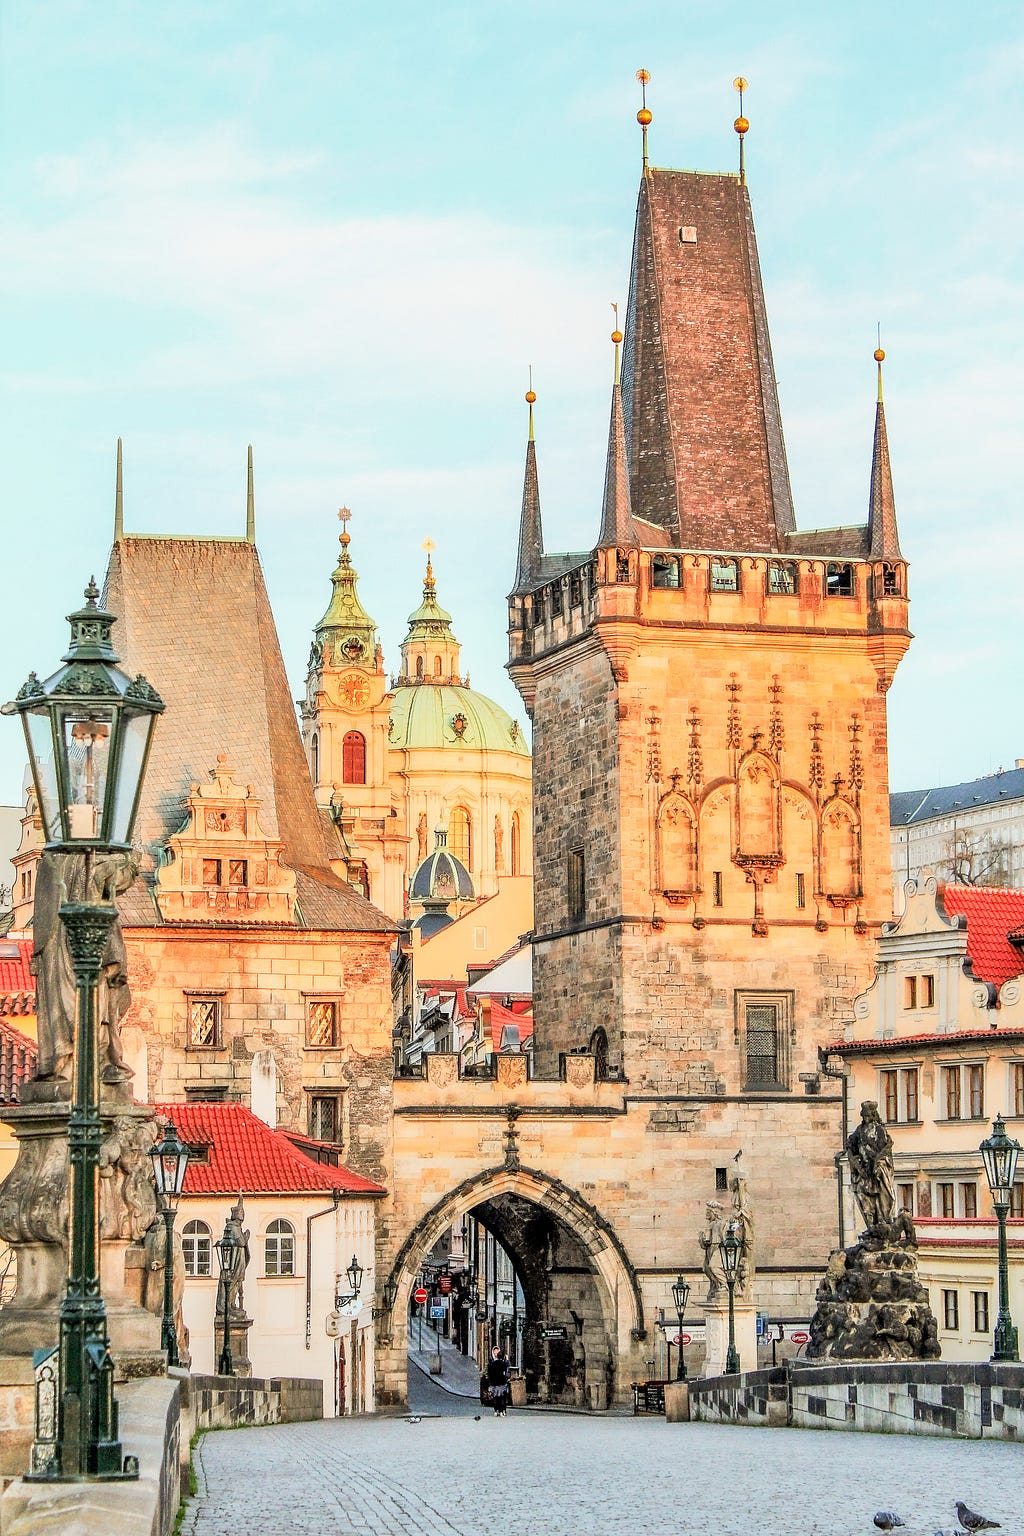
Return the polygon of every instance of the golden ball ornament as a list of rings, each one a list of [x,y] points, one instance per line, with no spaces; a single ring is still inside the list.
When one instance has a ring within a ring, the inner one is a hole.
[[[744,135],[749,129],[749,121],[746,117],[740,116],[735,119],[734,124],[734,128],[737,134]]]
[[[525,397],[526,402],[531,405],[536,401],[537,397],[535,392],[532,389],[526,392]]]
[[[640,125],[644,127],[648,126],[652,122],[653,114],[649,109],[641,108],[637,113],[637,120]]]
[[[623,337],[623,333],[617,329],[611,333],[611,339],[615,345],[621,344]]]
[[[881,363],[885,358],[885,351],[879,347],[875,351],[873,355],[876,362]]]

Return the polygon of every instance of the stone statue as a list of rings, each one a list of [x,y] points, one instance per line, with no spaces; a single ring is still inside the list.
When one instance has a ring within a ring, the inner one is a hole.
[[[754,1274],[754,1248],[755,1226],[748,1195],[746,1178],[740,1167],[741,1152],[735,1158],[736,1167],[730,1181],[732,1196],[731,1223],[740,1244],[737,1268],[736,1292],[742,1296],[749,1295]]]
[[[422,812],[418,820],[417,827],[418,859],[420,863],[426,858],[427,852],[427,846],[428,826],[426,813]]]
[[[157,1212],[151,1164],[148,1153],[154,1137],[154,1122],[124,1115],[118,1117],[108,1129],[100,1148],[99,1169],[100,1235],[102,1239],[121,1238],[138,1242],[144,1237]]]
[[[227,1296],[219,1298],[218,1309],[222,1314],[225,1300],[229,1319],[241,1319],[245,1317],[243,1293],[245,1275],[250,1262],[249,1229],[243,1229],[244,1213],[243,1199],[240,1193],[238,1200],[231,1210],[229,1219],[225,1226],[225,1234],[233,1237],[241,1256],[227,1290]]]
[[[725,1231],[726,1220],[722,1203],[714,1199],[706,1204],[705,1224],[697,1239],[704,1254],[703,1271],[708,1281],[706,1301],[715,1302],[726,1288],[725,1272],[722,1264],[719,1246]]]
[[[877,1104],[873,1101],[864,1101],[861,1106],[861,1123],[849,1136],[846,1145],[852,1189],[869,1233],[892,1223],[896,1205],[896,1196],[891,1138],[881,1120]]]
[[[39,1052],[36,1082],[70,1082],[78,1006],[75,979],[65,931],[58,912],[64,902],[111,901],[132,884],[139,870],[136,855],[103,855],[90,861],[81,853],[44,852],[40,858],[35,889],[31,971],[36,978]],[[104,955],[97,991],[100,1073],[103,1084],[117,1088],[129,1083],[132,1073],[125,1064],[121,1048],[120,1026],[131,1000],[127,979],[127,957],[119,922],[111,930]]]
[[[504,833],[500,815],[495,815],[494,822],[494,843],[495,869],[496,873],[504,873],[504,858],[503,849]]]

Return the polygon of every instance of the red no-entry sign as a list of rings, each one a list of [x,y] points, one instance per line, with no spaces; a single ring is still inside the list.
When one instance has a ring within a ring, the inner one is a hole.
[[[427,1301],[428,1295],[427,1290],[421,1287],[413,1293],[413,1298],[416,1303],[421,1305]]]

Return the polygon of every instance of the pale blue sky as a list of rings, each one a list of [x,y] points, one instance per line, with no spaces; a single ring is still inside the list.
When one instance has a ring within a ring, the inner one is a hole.
[[[1021,471],[1022,224],[1015,142],[1024,59],[1024,22],[1018,3],[774,3],[770,5],[539,3],[186,3],[0,0],[0,495],[7,562],[3,696],[57,663],[85,579],[104,568],[111,529],[115,437],[125,438],[125,523],[130,531],[226,533],[244,530],[246,442],[255,445],[258,538],[294,692],[300,693],[311,627],[327,603],[340,504],[348,502],[363,601],[379,622],[389,666],[419,594],[423,538],[435,539],[440,596],[453,615],[473,682],[524,718],[502,666],[522,474],[527,363],[534,363],[541,489],[548,548],[586,547],[597,533],[607,419],[610,300],[625,301],[639,161],[635,68],[651,69],[652,162],[717,171],[735,165],[733,76],[750,78],[748,163],[799,524],[861,521],[866,510],[873,408],[874,322],[883,321],[888,422],[903,548],[911,562],[913,647],[889,696],[893,788],[971,777],[1024,755],[1018,660],[1023,652]],[[18,799],[23,753],[14,722],[0,725],[0,802]]]

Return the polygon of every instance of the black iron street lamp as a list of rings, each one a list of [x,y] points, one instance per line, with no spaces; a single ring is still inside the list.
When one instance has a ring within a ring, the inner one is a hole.
[[[980,1148],[998,1224],[998,1261],[999,1313],[994,1335],[993,1361],[1015,1361],[1019,1360],[1017,1328],[1012,1323],[1009,1305],[1009,1294],[1006,1222],[1012,1199],[1017,1162],[1021,1149],[1020,1144],[1006,1133],[1003,1117],[999,1115],[995,1119],[992,1135],[983,1142]]]
[[[348,1294],[338,1291],[335,1295],[335,1310],[339,1312],[359,1298],[364,1271],[363,1267],[359,1265],[357,1256],[353,1255],[352,1259],[345,1273],[349,1286]]]
[[[683,1337],[683,1321],[690,1291],[690,1285],[681,1273],[672,1287],[672,1293],[678,1320],[678,1351],[676,1379],[681,1381],[686,1379]]]
[[[213,1245],[217,1253],[219,1266],[218,1289],[218,1310],[221,1314],[222,1326],[222,1341],[217,1370],[219,1375],[234,1376],[234,1366],[230,1343],[230,1297],[233,1284],[243,1263],[244,1248],[235,1231],[236,1223],[229,1215],[221,1238],[216,1240]]]
[[[69,1271],[60,1311],[56,1438],[33,1474],[39,1480],[137,1477],[137,1458],[122,1456],[106,1317],[99,1277],[98,1174],[101,1140],[97,1051],[96,988],[107,943],[117,918],[110,875],[96,868],[97,858],[129,850],[155,720],[165,706],[143,677],[133,679],[119,669],[110,638],[115,616],[98,606],[99,589],[90,580],[84,607],[67,616],[73,633],[63,666],[43,683],[34,672],[4,712],[21,714],[47,854],[83,857],[85,899],[60,906],[77,992],[75,1075],[68,1133],[71,1178]]]
[[[720,1255],[728,1289],[729,1304],[728,1313],[728,1345],[725,1366],[725,1374],[739,1373],[740,1362],[735,1343],[734,1294],[737,1277],[740,1249],[741,1245],[737,1234],[735,1222],[730,1221],[719,1244]]]
[[[179,1141],[173,1122],[168,1121],[162,1139],[150,1149],[156,1187],[165,1228],[164,1289],[161,1346],[166,1352],[168,1366],[180,1365],[174,1314],[173,1279],[173,1240],[176,1203],[182,1191],[189,1157],[188,1148]]]

